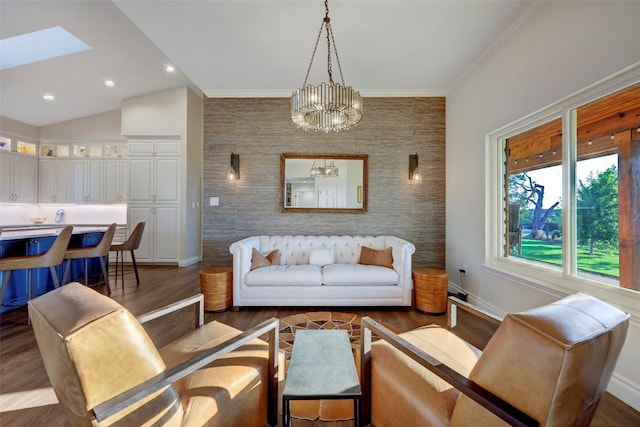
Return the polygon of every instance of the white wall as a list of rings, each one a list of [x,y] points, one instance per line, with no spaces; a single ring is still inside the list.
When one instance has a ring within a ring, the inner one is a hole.
[[[39,130],[39,142],[54,142],[99,140],[103,141],[108,140],[126,141],[120,132],[121,124],[121,114],[120,110],[112,111],[86,117],[53,124],[41,127]]]
[[[185,247],[184,251],[186,263],[191,263],[202,260],[202,180],[203,158],[203,99],[194,92],[188,89],[187,94],[187,137],[186,141],[188,147],[186,159],[187,164],[186,191],[187,202],[185,220]]]
[[[182,136],[186,134],[187,120],[187,88],[185,86],[126,99],[122,102],[121,134],[129,137],[136,136]]]
[[[465,264],[469,267],[464,284],[472,300],[499,313],[509,312],[547,303],[562,295],[557,291],[540,289],[504,275],[498,276],[483,267],[486,243],[485,228],[486,217],[485,184],[485,135],[522,117],[546,106],[635,63],[640,60],[640,43],[637,28],[640,15],[640,2],[557,2],[545,3],[491,55],[451,89],[447,97],[446,264],[452,283],[460,284],[458,269]],[[640,320],[636,313],[632,320],[626,343],[609,388],[610,392],[640,411],[640,371],[637,360],[640,349]]]
[[[32,141],[38,141],[38,128],[34,126],[28,124],[4,117],[0,116],[0,133],[4,135],[8,135],[23,138]]]

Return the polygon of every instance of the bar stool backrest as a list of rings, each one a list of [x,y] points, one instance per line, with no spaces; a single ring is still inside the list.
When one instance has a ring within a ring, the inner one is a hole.
[[[54,267],[62,263],[66,251],[72,234],[73,226],[65,226],[62,230],[50,248],[44,254],[31,256],[24,256],[5,258],[0,266],[0,270],[4,271],[9,270],[27,269],[49,267]]]
[[[87,258],[103,257],[108,255],[117,224],[113,223],[106,230],[100,242],[96,245],[91,247],[75,248],[68,250],[65,256],[66,259]]]
[[[140,245],[141,240],[146,223],[147,222],[139,222],[137,224],[127,240],[121,244],[117,245],[111,245],[117,247],[117,250],[124,251],[132,251],[138,249]],[[116,250],[116,249],[112,248],[112,250]]]
[[[56,266],[62,263],[64,256],[69,244],[72,235],[73,227],[69,225],[64,227],[50,248],[43,256],[44,267],[51,266]]]

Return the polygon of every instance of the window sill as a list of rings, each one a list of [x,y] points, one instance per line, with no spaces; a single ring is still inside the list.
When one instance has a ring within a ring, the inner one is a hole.
[[[579,277],[565,276],[562,272],[517,261],[502,259],[497,259],[482,265],[486,272],[555,297],[559,298],[571,293],[583,292],[607,302],[627,312],[636,319],[640,319],[640,292],[610,285],[603,284]]]

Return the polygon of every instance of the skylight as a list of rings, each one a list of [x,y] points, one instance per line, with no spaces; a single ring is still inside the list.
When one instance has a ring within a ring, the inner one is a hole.
[[[60,26],[57,26],[0,40],[0,70],[6,69],[66,55],[91,49],[91,47]]]

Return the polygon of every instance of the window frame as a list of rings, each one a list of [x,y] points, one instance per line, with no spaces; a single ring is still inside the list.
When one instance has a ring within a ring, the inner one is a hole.
[[[483,266],[488,272],[517,282],[524,285],[557,297],[570,293],[583,292],[608,301],[637,316],[640,316],[640,291],[633,290],[601,282],[577,275],[577,228],[575,198],[576,187],[575,183],[577,154],[576,133],[576,112],[579,107],[640,82],[640,62],[631,66],[615,74],[535,112],[513,122],[486,135],[485,142],[485,163],[486,167],[485,182],[485,212],[487,220],[485,224],[485,261]],[[504,227],[505,216],[503,203],[505,199],[504,176],[504,144],[506,139],[539,126],[557,118],[562,118],[563,141],[562,146],[563,242],[563,264],[560,270],[549,268],[513,257],[504,256]]]

